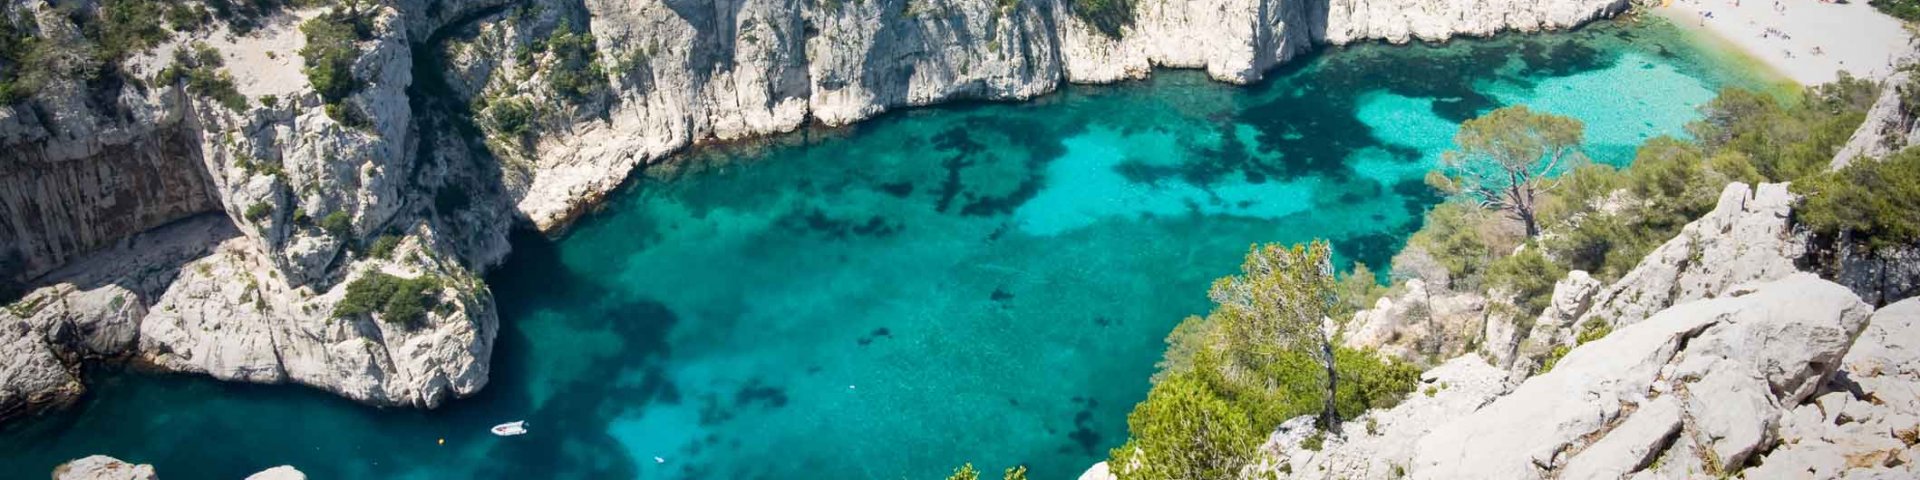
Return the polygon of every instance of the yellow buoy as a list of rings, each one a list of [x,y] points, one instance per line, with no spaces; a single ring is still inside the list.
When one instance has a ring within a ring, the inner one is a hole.
[[[445,441],[444,438],[442,438],[438,440],[438,444],[443,445],[444,445]]]

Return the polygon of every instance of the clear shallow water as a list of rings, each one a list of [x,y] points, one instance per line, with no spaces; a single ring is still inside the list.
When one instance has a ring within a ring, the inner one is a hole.
[[[1125,414],[1144,394],[1165,333],[1184,316],[1204,312],[1206,283],[1231,271],[1249,243],[1330,238],[1340,256],[1382,267],[1435,199],[1421,183],[1460,121],[1497,106],[1520,103],[1586,120],[1592,156],[1624,164],[1639,141],[1657,134],[1677,134],[1720,85],[1760,85],[1734,58],[1692,44],[1671,26],[1607,24],[1568,34],[1409,47],[1365,46],[1333,50],[1288,67],[1252,88],[1217,85],[1192,72],[1161,72],[1152,81],[1107,87],[1074,87],[1029,104],[969,104],[896,113],[847,129],[807,132],[692,154],[675,173],[649,172],[560,242],[521,238],[508,264],[488,277],[503,313],[492,384],[479,395],[432,412],[370,409],[299,387],[232,385],[201,379],[97,372],[93,395],[76,410],[0,429],[0,477],[40,478],[60,461],[100,452],[155,465],[169,478],[236,478],[271,465],[292,464],[319,478],[937,478],[967,460],[990,470],[1027,463],[1037,478],[1070,478],[1125,439]],[[524,417],[534,433],[507,440],[485,434],[487,425]]]

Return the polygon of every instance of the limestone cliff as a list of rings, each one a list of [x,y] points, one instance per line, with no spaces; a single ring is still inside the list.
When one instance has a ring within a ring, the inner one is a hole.
[[[1079,20],[1064,1],[905,0],[808,2],[749,0],[734,2],[538,2],[483,18],[472,32],[446,44],[448,82],[462,97],[473,101],[494,154],[502,158],[515,208],[542,230],[557,229],[615,187],[637,166],[658,160],[688,145],[791,130],[810,120],[840,126],[898,108],[961,99],[1020,100],[1048,93],[1063,82],[1100,83],[1143,78],[1155,67],[1202,68],[1217,80],[1244,84],[1260,80],[1265,71],[1321,43],[1385,40],[1397,42],[1569,27],[1625,9],[1626,0],[1471,1],[1434,3],[1393,0],[1152,0],[1136,2],[1131,23],[1111,37]],[[537,51],[553,39],[584,32],[591,36],[592,50],[608,71],[604,88],[555,92],[555,77],[565,75],[563,52]],[[486,120],[511,114],[516,119],[505,126]]]

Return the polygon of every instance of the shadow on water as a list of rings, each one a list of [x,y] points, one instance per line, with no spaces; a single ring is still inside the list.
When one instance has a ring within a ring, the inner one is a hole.
[[[611,420],[636,413],[656,402],[679,403],[680,392],[659,364],[671,355],[666,336],[679,320],[665,305],[649,299],[633,298],[580,279],[560,256],[556,243],[530,230],[518,230],[514,237],[515,255],[487,278],[493,290],[516,292],[499,298],[503,327],[496,348],[493,384],[508,388],[489,388],[471,404],[484,404],[492,410],[532,409],[525,419],[552,438],[531,442],[500,443],[487,457],[514,460],[489,464],[482,475],[491,478],[529,478],[565,471],[603,478],[635,478],[639,468],[617,439],[607,433]],[[572,346],[564,344],[535,344],[525,328],[528,321],[562,321],[568,328],[619,339],[623,347],[610,359],[586,362],[585,370],[570,378],[545,379],[537,375],[530,359],[536,355],[566,355]],[[539,310],[551,305],[572,305],[568,315],[556,317],[539,315]],[[544,403],[536,406],[530,396],[533,388],[552,389]]]

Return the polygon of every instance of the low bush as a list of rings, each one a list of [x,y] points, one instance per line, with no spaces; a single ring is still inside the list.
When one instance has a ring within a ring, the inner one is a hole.
[[[1909,22],[1920,22],[1920,0],[1870,0],[1869,4],[1887,15]]]
[[[1838,171],[1816,175],[1793,184],[1791,188],[1805,197],[1805,203],[1795,210],[1795,220],[1825,238],[1834,239],[1844,235],[1852,244],[1870,251],[1888,247],[1920,244],[1920,149],[1910,148],[1883,160],[1861,159]]]
[[[309,20],[301,26],[307,42],[300,52],[304,60],[304,71],[313,87],[327,105],[327,113],[338,122],[350,125],[364,125],[361,116],[345,103],[346,99],[365,86],[353,76],[352,67],[361,54],[357,43],[373,39],[372,13],[361,12],[356,4],[330,10]]]
[[[1107,37],[1118,38],[1122,36],[1126,27],[1133,25],[1135,0],[1070,0],[1070,13]]]
[[[257,202],[248,206],[243,213],[243,217],[250,221],[259,222],[271,216],[274,211],[274,207],[269,202]]]
[[[335,211],[323,217],[318,224],[321,229],[332,235],[344,238],[353,235],[351,217],[346,211]]]
[[[1341,299],[1340,306],[1340,315],[1344,317],[1360,310],[1371,308],[1376,301],[1389,293],[1389,289],[1380,283],[1380,279],[1363,263],[1356,262],[1349,273],[1342,278],[1338,285],[1338,294]]]
[[[392,253],[397,247],[401,241],[401,237],[390,234],[383,234],[376,238],[374,242],[367,248],[367,253],[370,257],[384,259],[390,258]]]
[[[552,60],[547,69],[547,81],[554,92],[562,97],[575,102],[583,101],[605,91],[609,85],[593,36],[587,32],[575,32],[570,23],[562,22],[544,43],[546,50],[552,54]]]
[[[409,279],[378,272],[372,272],[350,283],[347,287],[347,293],[334,308],[334,316],[344,318],[378,312],[382,321],[402,325],[412,325],[423,319],[428,311],[438,304],[438,292],[442,284],[438,277],[429,275]]]
[[[181,84],[191,93],[210,98],[230,110],[241,111],[247,107],[247,98],[238,91],[230,74],[221,69],[224,62],[219,52],[203,44],[197,43],[190,49],[176,50],[173,64],[159,72],[154,79],[157,84],[168,85]]]
[[[517,139],[523,138],[531,129],[536,111],[534,105],[530,101],[516,97],[487,102],[485,111],[488,121],[496,132],[502,135]]]
[[[1127,479],[1216,478],[1209,473],[1243,465],[1265,434],[1287,419],[1319,412],[1323,404],[1325,380],[1322,367],[1304,352],[1281,350],[1256,362],[1247,362],[1245,352],[1228,351],[1235,343],[1220,341],[1217,322],[1204,317],[1189,317],[1169,337],[1167,358],[1148,398],[1129,415],[1130,441],[1112,453],[1115,466],[1137,461],[1152,467],[1120,475]],[[1409,363],[1383,359],[1371,351],[1336,348],[1335,369],[1339,378],[1334,407],[1342,418],[1355,418],[1369,409],[1393,407],[1418,385],[1419,370]],[[1193,425],[1192,418],[1208,418],[1207,425]],[[1255,437],[1249,444],[1242,431]],[[1137,447],[1142,456],[1132,456]]]

